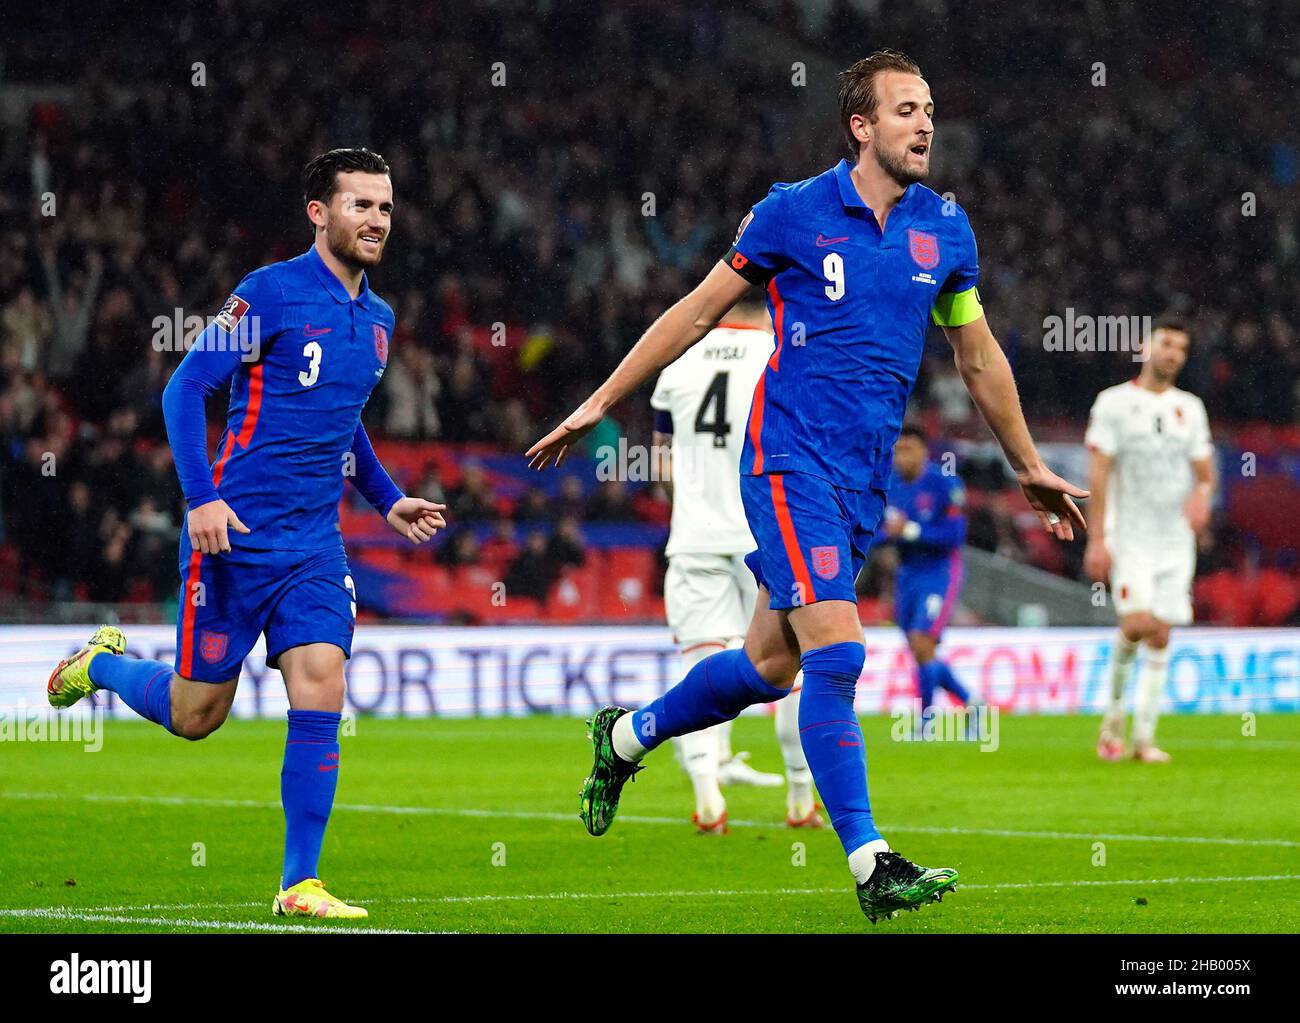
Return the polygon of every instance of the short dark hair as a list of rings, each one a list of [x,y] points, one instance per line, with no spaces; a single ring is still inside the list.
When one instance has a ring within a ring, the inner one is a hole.
[[[923,427],[915,423],[906,423],[901,429],[899,435],[899,439],[906,437],[913,437],[917,439],[928,448],[929,443],[929,439],[926,432]]]
[[[842,129],[851,154],[856,157],[859,151],[859,142],[853,135],[850,126],[850,118],[856,114],[863,115],[868,121],[875,122],[878,105],[878,98],[874,90],[874,81],[879,74],[889,71],[898,71],[921,76],[921,71],[918,65],[903,53],[889,49],[881,49],[858,61],[838,74],[839,86],[838,99]]]
[[[337,190],[339,173],[355,171],[376,174],[390,174],[390,168],[382,156],[365,148],[339,148],[322,153],[311,160],[304,169],[302,181],[305,202],[318,201],[328,204]]]
[[[1191,324],[1182,317],[1176,314],[1165,314],[1156,319],[1152,328],[1152,334],[1158,330],[1164,329],[1183,333],[1187,336],[1189,344],[1193,341],[1194,336]]]

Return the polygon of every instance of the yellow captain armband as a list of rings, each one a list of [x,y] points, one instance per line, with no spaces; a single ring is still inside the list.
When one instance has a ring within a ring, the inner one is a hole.
[[[974,322],[984,315],[977,288],[973,287],[964,291],[955,293],[941,293],[937,298],[932,311],[932,318],[935,324],[944,327],[959,327]]]

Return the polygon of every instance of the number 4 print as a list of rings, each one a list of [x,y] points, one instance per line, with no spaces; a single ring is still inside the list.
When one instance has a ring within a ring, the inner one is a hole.
[[[725,370],[715,374],[702,400],[695,419],[694,427],[696,434],[705,433],[713,434],[713,447],[725,447],[733,425],[727,418],[727,394],[729,375]],[[712,419],[708,417],[712,411]]]

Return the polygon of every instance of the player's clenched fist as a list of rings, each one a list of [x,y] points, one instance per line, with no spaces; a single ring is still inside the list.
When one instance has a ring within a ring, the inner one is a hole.
[[[231,551],[228,535],[228,528],[233,528],[241,534],[249,534],[250,530],[223,500],[218,499],[189,510],[187,517],[187,524],[189,536],[193,549],[205,554],[214,554]]]
[[[446,524],[442,513],[447,506],[418,498],[404,497],[395,503],[387,514],[387,521],[395,531],[417,545],[432,538]]]

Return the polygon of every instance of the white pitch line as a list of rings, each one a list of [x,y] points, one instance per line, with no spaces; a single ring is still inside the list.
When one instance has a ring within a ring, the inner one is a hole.
[[[888,824],[882,830],[906,834],[960,835],[1054,840],[1159,842],[1254,847],[1300,848],[1300,841],[1295,840],[1212,836],[1182,836],[1115,833],[1040,831]],[[0,799],[52,801],[72,799],[95,802],[219,807],[283,811],[279,802],[200,797],[131,795],[123,794],[0,792]],[[447,816],[486,819],[542,820],[570,822],[577,819],[577,813],[498,810],[340,803],[333,807],[337,811],[401,815]],[[685,818],[620,815],[619,820],[626,823],[684,827]],[[774,821],[728,820],[729,826],[771,828],[781,826]]]
[[[426,933],[403,930],[372,928],[337,927],[326,924],[279,924],[255,921],[221,921],[184,918],[144,917],[78,911],[57,907],[0,910],[0,917],[49,919],[93,923],[120,923],[193,929],[236,930],[293,933],[323,933],[393,934]]]
[[[1300,749],[1300,740],[1276,739],[1262,739],[1255,737],[1242,737],[1237,739],[1180,740],[1175,744],[1171,744],[1175,749],[1190,748],[1226,749],[1237,751],[1252,748],[1269,749]]]
[[[201,909],[242,909],[269,906],[268,900],[240,902],[221,902],[147,903],[133,905],[81,906],[44,907],[51,910],[74,910],[87,913],[150,912]],[[0,910],[0,914],[8,911]]]
[[[371,902],[402,903],[440,902],[445,903],[465,903],[507,901],[547,901],[572,899],[673,898],[702,897],[760,897],[844,894],[848,889],[848,885],[831,888],[747,890],[664,891],[660,892],[564,892],[554,893],[400,898],[389,900],[373,900]],[[955,895],[970,891],[993,891],[1013,889],[1159,885],[1202,883],[1264,882],[1300,880],[1300,874],[1273,875],[1100,880],[1085,880],[973,884],[959,883]]]
[[[1023,831],[1019,830],[921,826],[901,826],[887,825],[883,830],[904,833],[945,835],[976,835],[994,837],[1030,838],[1091,841],[1101,840],[1112,841],[1159,842],[1241,846],[1300,847],[1300,841],[1277,839],[1251,839],[1214,836],[1178,836],[1091,832]]]
[[[564,892],[454,896],[425,896],[361,899],[371,905],[421,905],[588,900],[718,898],[765,898],[815,895],[843,895],[850,889],[846,886],[808,888],[680,890],[620,892]],[[104,915],[121,910],[147,912],[201,908],[212,910],[240,909],[263,905],[258,903],[215,903],[149,904],[136,907],[90,907],[74,910],[64,907],[0,910],[0,916],[169,925],[235,929],[320,931],[320,925],[281,925],[269,923]],[[1300,874],[1047,881],[991,883],[960,883],[955,893],[1057,888],[1106,887],[1200,884],[1262,883],[1300,880]],[[345,928],[339,932],[358,933],[434,933]]]

